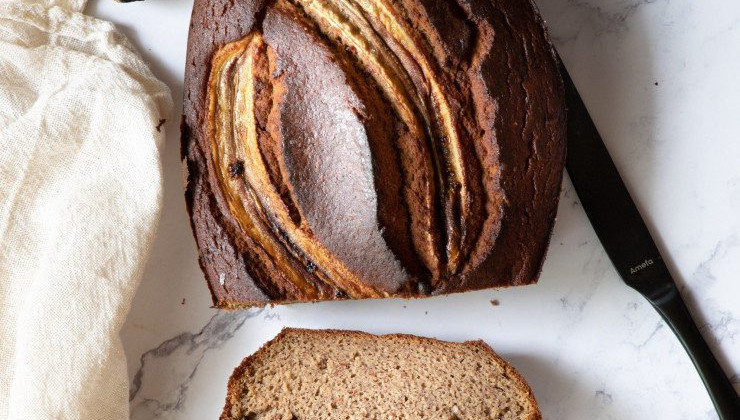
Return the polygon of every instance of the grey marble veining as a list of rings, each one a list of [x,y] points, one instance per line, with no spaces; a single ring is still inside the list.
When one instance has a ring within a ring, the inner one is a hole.
[[[247,320],[261,314],[265,309],[252,310],[235,312],[217,311],[197,333],[184,332],[163,342],[154,348],[143,353],[139,359],[139,365],[132,378],[129,397],[132,417],[144,416],[149,417],[158,417],[165,413],[181,410],[187,394],[190,381],[196,373],[203,359],[208,356],[209,351],[220,348],[227,341],[231,339]],[[161,375],[168,375],[172,386],[165,388],[156,386]]]

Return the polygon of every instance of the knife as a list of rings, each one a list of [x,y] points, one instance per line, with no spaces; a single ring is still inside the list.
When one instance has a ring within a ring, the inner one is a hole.
[[[712,353],[693,320],[664,261],[619,174],[578,92],[560,59],[561,76],[565,84],[565,96],[567,108],[567,150],[566,168],[583,208],[606,252],[624,282],[644,296],[655,308],[677,336],[693,362],[710,395],[721,420],[740,420],[740,400],[731,382]]]

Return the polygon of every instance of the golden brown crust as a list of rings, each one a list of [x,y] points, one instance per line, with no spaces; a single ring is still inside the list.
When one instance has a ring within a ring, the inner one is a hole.
[[[511,0],[438,0],[434,1],[336,0],[332,2],[195,0],[189,41],[182,142],[183,161],[187,169],[186,198],[203,268],[216,307],[233,308],[299,301],[395,296],[418,297],[492,287],[533,283],[539,275],[554,220],[565,156],[562,85],[542,21],[531,3]],[[343,18],[356,29],[347,32],[326,16]],[[355,9],[364,12],[368,22],[352,18]],[[236,123],[219,119],[228,112],[236,116]],[[330,144],[353,144],[326,150]],[[306,67],[325,76],[306,74]]]
[[[519,390],[526,395],[526,399],[534,411],[530,417],[522,420],[541,420],[542,417],[533,392],[527,382],[516,369],[498,355],[488,344],[481,340],[458,343],[447,342],[440,340],[408,334],[394,334],[376,335],[360,331],[328,329],[316,329],[284,328],[279,334],[265,344],[253,354],[244,358],[230,376],[227,387],[227,395],[224,408],[221,415],[221,420],[228,420],[233,405],[242,396],[238,385],[244,376],[249,374],[249,367],[258,364],[267,353],[272,345],[282,340],[289,334],[313,334],[322,336],[328,339],[335,339],[343,336],[348,337],[360,337],[376,339],[393,338],[408,340],[411,345],[423,346],[433,343],[441,343],[452,345],[474,346],[480,348],[494,360],[496,364],[504,368],[507,377],[516,383]]]
[[[516,369],[503,359],[485,342],[481,340],[475,341],[468,341],[463,344],[477,345],[483,350],[490,353],[490,354],[498,364],[505,367],[506,375],[517,384],[519,389],[525,392],[527,401],[535,408],[535,412],[526,420],[543,420],[533,392],[531,388],[524,378]]]

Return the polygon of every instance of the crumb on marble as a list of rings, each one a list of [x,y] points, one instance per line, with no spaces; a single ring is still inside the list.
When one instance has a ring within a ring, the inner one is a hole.
[[[186,300],[184,297],[181,302],[181,305],[185,305],[186,301]]]
[[[613,404],[613,398],[612,394],[609,393],[603,388],[596,391],[595,394],[596,399],[603,405]]]
[[[491,305],[494,306],[498,306],[500,305],[500,301],[497,299],[494,299],[490,300]]]

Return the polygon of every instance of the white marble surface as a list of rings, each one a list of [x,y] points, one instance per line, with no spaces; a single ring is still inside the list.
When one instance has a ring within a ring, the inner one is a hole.
[[[546,419],[716,419],[709,399],[689,359],[673,334],[639,295],[622,284],[591,229],[568,180],[564,182],[556,229],[539,285],[413,301],[397,300],[299,305],[246,312],[225,313],[209,308],[210,299],[200,271],[182,196],[179,156],[179,108],[166,124],[167,142],[163,157],[166,187],[164,212],[154,251],[122,334],[131,380],[131,411],[133,419],[166,418],[199,419],[216,418],[224,401],[226,379],[235,365],[285,326],[352,328],[376,332],[407,332],[450,340],[485,339],[529,379]],[[557,46],[632,193],[656,237],[707,339],[737,386],[740,381],[740,53],[740,3],[728,1],[654,0],[537,0]],[[155,71],[172,88],[176,103],[180,104],[190,1],[154,0],[129,5],[100,0],[89,3],[87,12],[117,22],[140,49]]]

